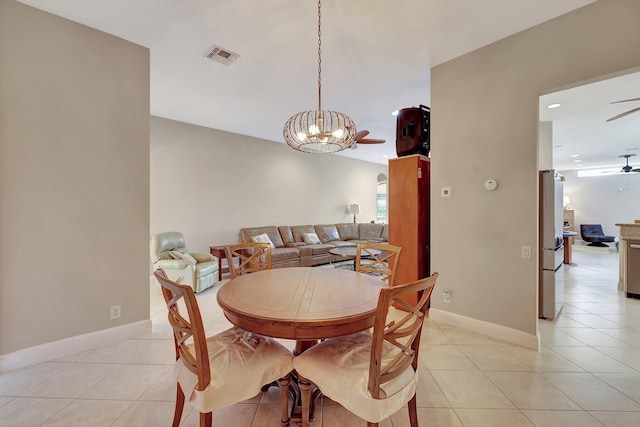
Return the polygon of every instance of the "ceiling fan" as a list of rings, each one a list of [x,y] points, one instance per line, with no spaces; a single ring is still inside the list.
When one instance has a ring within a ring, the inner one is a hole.
[[[626,165],[622,168],[622,172],[627,173],[632,172],[630,171],[636,172],[640,172],[640,168],[635,168],[635,169],[631,166],[629,164],[629,158],[633,156],[635,156],[635,154],[624,154],[626,155],[621,155],[618,157],[625,158],[626,158]]]
[[[617,115],[606,120],[608,122],[613,121],[638,111],[640,111],[640,107],[637,107],[620,114]],[[640,101],[640,98],[635,98],[631,99],[623,100],[612,102],[612,104],[627,102]]]
[[[361,130],[356,133],[355,138],[355,142],[351,145],[350,149],[357,149],[357,145],[360,144],[381,144],[385,142],[385,140],[383,139],[367,138],[365,137],[369,134],[369,130]]]

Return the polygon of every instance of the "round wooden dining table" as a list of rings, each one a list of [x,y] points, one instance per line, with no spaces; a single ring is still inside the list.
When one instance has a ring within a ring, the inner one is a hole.
[[[385,287],[385,282],[375,277],[357,272],[337,269],[314,267],[296,267],[267,270],[237,277],[224,284],[217,293],[217,300],[228,320],[236,326],[261,335],[277,338],[293,339],[297,341],[295,351],[298,355],[321,339],[346,335],[365,330],[373,326],[380,288]]]

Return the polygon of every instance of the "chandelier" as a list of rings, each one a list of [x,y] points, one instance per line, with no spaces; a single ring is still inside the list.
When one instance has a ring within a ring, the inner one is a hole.
[[[355,142],[356,128],[354,122],[345,114],[338,112],[326,110],[322,110],[321,97],[321,67],[322,63],[321,56],[321,0],[318,0],[318,109],[301,112],[289,118],[284,127],[283,133],[286,143],[291,147],[299,151],[310,153],[330,153],[340,151],[348,148]]]

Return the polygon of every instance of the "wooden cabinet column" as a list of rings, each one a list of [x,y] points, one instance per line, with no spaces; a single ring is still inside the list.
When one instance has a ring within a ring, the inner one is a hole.
[[[396,283],[401,284],[427,277],[430,273],[430,222],[429,218],[430,200],[430,161],[428,157],[421,155],[411,155],[389,160],[388,197],[389,244],[402,247],[396,274]]]

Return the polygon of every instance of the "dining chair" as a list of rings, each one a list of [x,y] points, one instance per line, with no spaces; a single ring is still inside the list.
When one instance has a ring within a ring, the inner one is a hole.
[[[395,286],[395,274],[401,250],[401,247],[388,244],[378,243],[362,243],[357,245],[355,264],[355,271],[382,276],[382,280],[386,282],[388,286]],[[380,254],[375,251],[370,251],[372,249],[380,251]]]
[[[179,427],[186,398],[200,413],[200,427],[208,427],[212,426],[212,411],[257,396],[263,385],[277,381],[280,390],[281,402],[281,424],[286,427],[289,423],[288,406],[289,380],[292,369],[292,353],[273,339],[260,336],[234,327],[210,337],[206,337],[198,304],[192,287],[169,280],[164,270],[158,269],[153,274],[162,287],[162,293],[168,308],[168,319],[173,330],[176,359],[174,372],[177,382],[176,402],[172,427]]]
[[[367,421],[367,427],[374,427],[408,403],[410,427],[418,427],[416,400],[418,357],[422,327],[432,292],[439,274],[435,273],[430,277],[406,284],[401,284],[381,289],[376,312],[373,333],[363,332],[343,337],[327,339],[294,358],[294,369],[298,373],[302,399],[302,427],[309,427],[308,409],[311,404],[313,384],[327,397],[339,403],[348,410]],[[387,313],[391,304],[399,304],[405,311],[401,319],[386,323]],[[403,300],[402,296],[415,293],[420,296],[414,306]]]
[[[226,256],[229,267],[230,276],[232,279],[238,276],[272,268],[272,250],[271,243],[251,242],[233,245],[229,245],[225,247]],[[235,264],[234,259],[238,259],[238,265]]]

